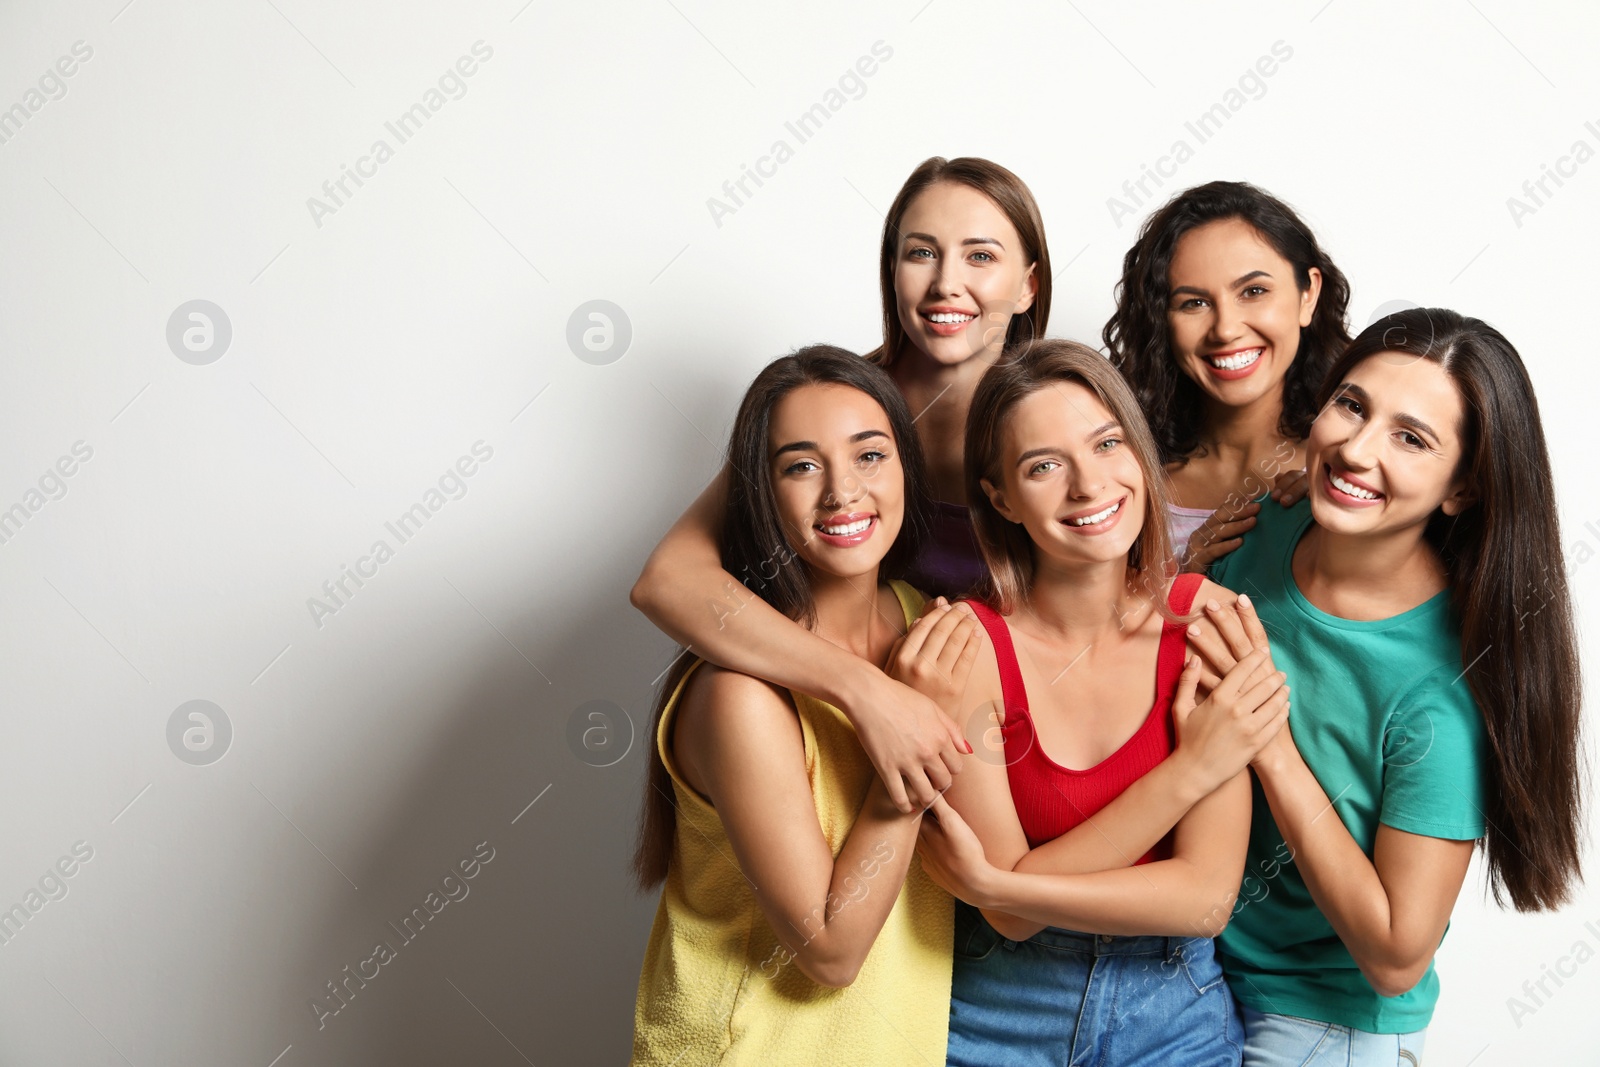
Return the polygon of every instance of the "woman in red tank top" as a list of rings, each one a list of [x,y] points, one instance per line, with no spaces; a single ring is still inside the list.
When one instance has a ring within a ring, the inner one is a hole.
[[[991,574],[984,602],[970,602],[990,637],[971,673],[965,706],[977,754],[924,823],[919,849],[927,872],[966,904],[958,908],[948,1063],[1238,1064],[1243,1033],[1210,942],[1230,915],[1240,883],[1251,815],[1247,761],[1286,722],[1288,692],[1265,650],[1246,655],[1196,707],[1199,660],[1186,667],[1186,628],[1192,603],[1232,604],[1234,595],[1195,574],[1173,580],[1164,488],[1153,440],[1128,386],[1101,355],[1075,342],[1046,340],[991,368],[979,385],[969,417],[965,461],[974,525]]]

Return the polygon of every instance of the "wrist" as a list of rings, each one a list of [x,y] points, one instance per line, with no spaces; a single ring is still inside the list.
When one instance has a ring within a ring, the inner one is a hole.
[[[1173,790],[1179,800],[1190,808],[1221,785],[1221,781],[1198,757],[1191,754],[1180,746],[1169,759]]]
[[[858,710],[873,703],[868,696],[876,686],[888,678],[880,669],[862,658],[837,649],[838,655],[829,654],[837,663],[819,663],[819,681],[812,694],[840,709],[859,730]]]
[[[1298,750],[1292,745],[1275,740],[1267,745],[1251,762],[1251,767],[1263,782],[1277,780],[1293,770],[1295,764],[1300,762]]]

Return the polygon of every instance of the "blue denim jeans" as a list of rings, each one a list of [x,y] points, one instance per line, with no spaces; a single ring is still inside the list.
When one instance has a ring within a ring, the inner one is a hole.
[[[1049,927],[1025,942],[1010,941],[995,931],[975,908],[957,900],[948,1055],[950,1067],[1068,1067],[1121,1067],[1134,1064],[1179,1067],[1238,1067],[1244,1032],[1209,938],[1093,935]]]
[[[1402,1034],[1375,1034],[1336,1024],[1258,1011],[1241,1005],[1245,1036],[1244,1066],[1249,1067],[1415,1067],[1421,1062],[1425,1030]]]

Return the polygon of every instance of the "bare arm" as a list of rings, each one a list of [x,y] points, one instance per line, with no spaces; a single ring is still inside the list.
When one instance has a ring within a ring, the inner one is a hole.
[[[1119,935],[1215,936],[1227,923],[1241,881],[1249,830],[1250,790],[1248,772],[1242,772],[1196,804],[1175,828],[1173,857],[1138,866],[1085,874],[1031,874],[1000,868],[987,861],[982,843],[954,808],[941,799],[931,808],[938,821],[924,820],[918,848],[925,868],[935,882],[981,909],[1048,925]]]
[[[954,723],[931,700],[887,676],[871,664],[811,632],[771,607],[722,567],[718,539],[726,506],[729,471],[725,467],[672,527],[650,555],[630,594],[630,602],[666,634],[714,664],[820,698],[839,707],[856,727],[864,747],[900,811],[924,808],[962,766],[959,751],[967,747]]]
[[[921,814],[905,815],[895,810],[880,780],[875,779],[839,855],[835,858],[818,822],[807,776],[800,723],[788,696],[763,681],[706,666],[689,682],[675,727],[674,752],[688,781],[716,807],[736,858],[784,951],[760,965],[767,979],[791,961],[818,984],[841,988],[852,983],[896,900],[909,867]]]
[[[1276,822],[1311,895],[1371,985],[1382,996],[1399,996],[1416,985],[1426,972],[1439,945],[1468,869],[1474,842],[1426,837],[1379,824],[1372,858],[1368,858],[1335,812],[1329,818],[1330,800],[1294,745],[1290,731],[1285,729],[1254,764]]]
[[[1266,650],[1248,654],[1198,706],[1195,699],[1202,661],[1191,655],[1179,679],[1172,703],[1178,741],[1175,751],[1095,814],[1064,835],[1030,850],[1012,868],[1023,872],[1068,874],[1093,872],[1130,866],[1166,835],[1203,798],[1240,773],[1287,721],[1289,692],[1281,672],[1275,670]]]

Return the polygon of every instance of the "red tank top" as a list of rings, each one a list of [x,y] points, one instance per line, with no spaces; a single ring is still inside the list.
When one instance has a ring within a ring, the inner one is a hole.
[[[1063,767],[1048,757],[1039,745],[1008,626],[1000,615],[981,603],[969,601],[994,644],[1000,674],[1005,715],[1002,732],[1013,801],[1030,848],[1052,841],[1088,819],[1173,751],[1176,741],[1170,706],[1185,657],[1186,626],[1164,621],[1159,644],[1155,701],[1143,724],[1116,752],[1091,768],[1078,770]],[[1204,576],[1184,573],[1174,580],[1169,591],[1169,604],[1175,614],[1186,616]],[[1136,862],[1143,863],[1170,855],[1170,843],[1165,839]]]

